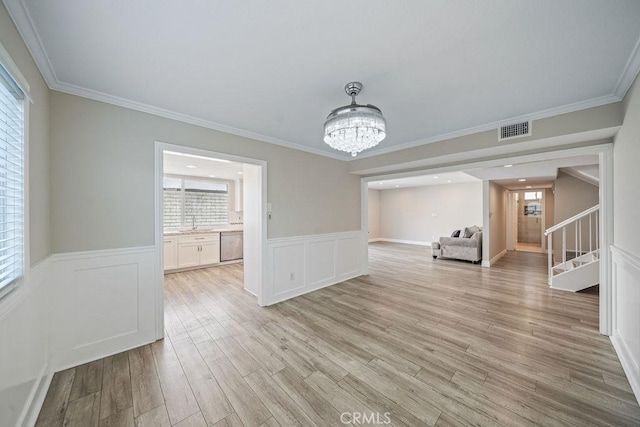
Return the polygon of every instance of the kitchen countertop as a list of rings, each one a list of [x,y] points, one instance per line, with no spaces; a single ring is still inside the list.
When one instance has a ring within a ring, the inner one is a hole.
[[[164,236],[190,235],[193,234],[202,234],[215,233],[237,231],[243,231],[242,227],[230,227],[228,228],[204,229],[200,229],[192,230],[190,229],[182,231],[178,230],[166,231],[164,232]]]

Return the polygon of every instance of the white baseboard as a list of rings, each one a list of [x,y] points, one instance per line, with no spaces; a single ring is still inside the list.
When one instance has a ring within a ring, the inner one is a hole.
[[[310,287],[288,295],[282,298],[276,298],[268,304],[271,305],[281,302],[312,292],[341,283],[348,280],[361,276],[361,273],[356,273],[351,276],[346,276],[338,280],[333,281],[324,283],[314,287]]]
[[[625,373],[638,403],[640,404],[640,372],[637,365],[634,361],[631,353],[624,340],[614,330],[614,334],[610,338]]]
[[[431,242],[427,242],[410,240],[401,239],[381,238],[376,238],[374,239],[370,239],[369,242],[382,242],[397,243],[414,245],[425,246],[431,246]]]
[[[488,261],[482,261],[482,266],[485,267],[489,267],[494,264],[498,261],[507,253],[507,249],[504,249],[495,256]]]
[[[46,396],[53,378],[54,372],[50,370],[48,364],[45,371],[47,373],[41,377],[39,381],[34,388],[34,392],[29,404],[25,408],[26,410],[23,417],[21,425],[30,427],[35,426]]]

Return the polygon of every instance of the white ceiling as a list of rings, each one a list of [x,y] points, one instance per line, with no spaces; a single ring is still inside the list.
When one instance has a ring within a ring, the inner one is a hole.
[[[367,184],[369,189],[378,189],[383,190],[410,187],[415,187],[487,180],[493,181],[510,190],[517,190],[529,188],[538,188],[551,187],[557,176],[560,168],[587,172],[598,176],[598,155],[584,155],[550,160],[517,164],[509,164],[488,168],[470,169],[465,171],[434,174],[371,181]]]
[[[203,177],[215,179],[230,180],[234,180],[242,179],[243,164],[229,161],[180,153],[169,152],[165,151],[163,157],[163,173],[168,174],[181,175]]]
[[[346,82],[359,79],[365,86],[357,100],[380,107],[388,120],[388,139],[361,157],[494,127],[514,117],[538,118],[620,100],[639,70],[640,0],[512,0],[400,2],[371,0],[309,2],[295,1],[226,1],[175,2],[151,0],[71,1],[3,0],[51,88],[271,142],[348,160],[350,155],[337,153],[322,142],[322,125],[329,111],[350,101],[342,90]]]
[[[430,186],[479,181],[478,179],[463,172],[449,172],[451,173],[432,174],[401,178],[374,181],[368,182],[368,188],[371,189],[381,190],[401,188]]]

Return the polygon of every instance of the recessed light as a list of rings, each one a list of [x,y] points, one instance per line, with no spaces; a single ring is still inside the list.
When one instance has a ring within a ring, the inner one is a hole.
[[[452,183],[452,180],[447,180],[448,183]]]
[[[439,178],[439,176],[435,176],[432,178],[437,179]]]
[[[514,166],[512,164],[508,164],[503,166],[506,168],[509,168]]]
[[[384,182],[380,182],[377,184],[382,185],[384,184]]]
[[[214,178],[217,176],[213,175],[209,175],[210,178]]]
[[[193,169],[197,168],[197,166],[193,165],[188,165],[185,167]]]
[[[528,189],[532,188],[532,186],[526,186],[527,190]]]
[[[395,185],[396,188],[401,187],[399,185]]]
[[[242,172],[238,172],[238,174],[242,175],[244,173]]]
[[[520,179],[517,181],[521,182],[525,182],[527,180],[523,178],[524,179]]]
[[[230,163],[230,161],[225,159],[220,159],[203,156],[196,155],[178,152],[168,151],[163,152],[166,154],[179,156],[186,157],[201,159],[219,162],[226,163]]]

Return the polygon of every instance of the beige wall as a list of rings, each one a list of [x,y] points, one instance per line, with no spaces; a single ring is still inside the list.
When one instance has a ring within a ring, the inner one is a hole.
[[[268,161],[268,202],[272,204],[272,218],[267,225],[269,238],[360,230],[360,177],[348,174],[345,162],[260,142],[59,92],[51,92],[51,130],[52,152],[51,159],[53,252],[64,252],[142,246],[154,244],[154,142],[159,141]]]
[[[380,237],[380,191],[376,190],[368,189],[368,239],[375,239]]]
[[[3,4],[0,4],[0,41],[11,57],[29,84],[32,102],[29,107],[29,192],[30,216],[29,221],[30,231],[30,256],[32,265],[51,253],[50,213],[49,149],[49,90],[6,10]]]
[[[544,189],[544,200],[545,230],[555,225],[555,199],[554,190],[550,188],[546,188],[548,189]],[[546,240],[543,244],[546,245]]]
[[[624,124],[615,137],[613,154],[614,158],[614,192],[613,196],[614,206],[614,244],[640,258],[640,241],[632,230],[637,228],[640,207],[638,183],[640,179],[640,81],[637,77],[635,82],[623,100],[624,112]]]
[[[554,223],[557,224],[599,203],[599,188],[591,184],[560,171],[554,185],[555,192],[554,197]],[[576,249],[575,238],[575,226],[567,228],[567,250],[572,251]],[[586,219],[582,226],[582,250],[587,252],[589,241],[589,227]],[[561,246],[560,231],[554,234],[554,249],[556,252],[556,260],[560,260],[561,252],[557,249]],[[595,236],[595,221],[592,224],[592,236]]]
[[[489,221],[490,225],[489,248],[489,261],[506,249],[507,215],[506,216],[507,204],[507,190],[503,187],[491,181],[489,183],[489,206],[490,217]]]
[[[410,188],[404,188],[380,191],[380,238],[403,240],[424,243],[436,241],[442,236],[450,236],[452,231],[475,225],[482,226],[482,181],[474,182]]]
[[[479,157],[475,157],[472,161],[505,157],[507,150],[511,150],[509,155],[516,153],[522,154],[535,152],[554,151],[565,148],[597,144],[604,141],[595,141],[576,143],[570,143],[571,138],[561,140],[554,137],[570,135],[618,126],[622,125],[622,104],[618,102],[534,121],[532,125],[533,135],[508,142],[498,141],[497,129],[492,130],[446,140],[375,156],[360,159],[349,162],[349,170],[365,176],[411,169],[424,169],[425,164],[437,158],[467,152],[473,152],[479,150],[487,150]],[[535,144],[530,145],[525,144],[535,139]],[[455,164],[460,162],[453,161],[450,163]]]

